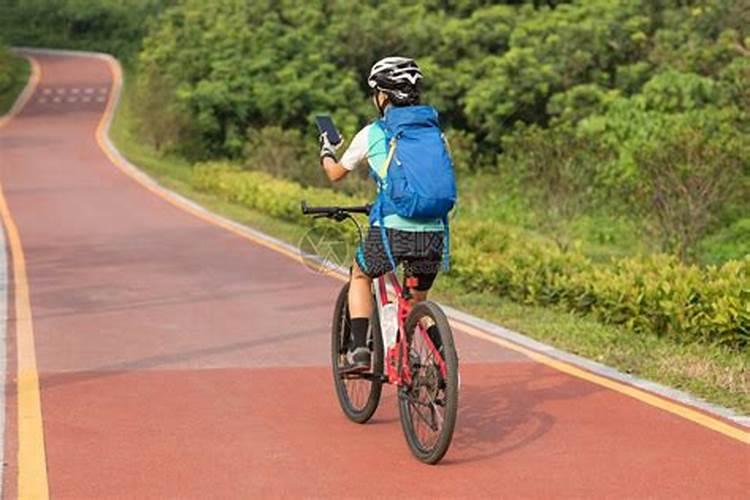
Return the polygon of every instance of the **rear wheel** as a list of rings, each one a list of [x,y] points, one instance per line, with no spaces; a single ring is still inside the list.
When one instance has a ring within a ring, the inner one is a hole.
[[[341,407],[346,416],[351,420],[358,423],[364,423],[370,419],[378,407],[382,388],[383,358],[383,345],[377,313],[373,314],[368,333],[368,342],[372,355],[371,371],[354,374],[345,374],[341,373],[345,365],[345,356],[352,342],[348,300],[349,283],[341,289],[336,302],[332,326],[332,341],[331,345],[333,374],[335,389]]]
[[[412,383],[399,388],[399,406],[401,423],[407,441],[412,452],[420,461],[430,464],[434,464],[441,460],[450,446],[457,416],[459,384],[458,361],[451,329],[443,311],[434,302],[426,301],[415,305],[405,323],[406,339],[408,343],[409,365],[412,376]]]

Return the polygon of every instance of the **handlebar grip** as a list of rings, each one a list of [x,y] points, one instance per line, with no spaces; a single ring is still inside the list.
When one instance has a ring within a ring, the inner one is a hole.
[[[349,213],[354,213],[369,214],[371,206],[369,205],[354,207],[325,207],[327,206],[312,207],[308,206],[306,202],[302,200],[301,205],[301,210],[304,215],[322,215],[333,216],[334,214]]]
[[[311,207],[307,205],[305,201],[302,201],[301,206],[302,213],[306,215],[313,215],[317,214],[328,215],[338,212],[340,208],[334,207]]]

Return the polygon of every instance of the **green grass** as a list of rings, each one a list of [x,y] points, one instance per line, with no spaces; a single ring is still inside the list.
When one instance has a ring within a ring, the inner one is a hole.
[[[28,80],[30,72],[30,65],[26,59],[6,51],[0,47],[0,71],[6,72],[10,77],[10,83],[0,89],[0,116],[6,114],[11,108],[26,84]]]
[[[259,212],[249,210],[236,204],[226,202],[212,195],[196,190],[191,183],[192,165],[183,158],[173,155],[164,155],[157,152],[137,135],[137,120],[134,113],[133,95],[128,86],[126,86],[111,126],[110,137],[120,152],[131,162],[149,174],[163,186],[188,197],[199,203],[206,208],[241,223],[246,224],[283,240],[296,243],[306,233],[306,228],[279,220]],[[130,73],[126,71],[126,78]]]
[[[743,413],[750,414],[750,355],[702,345],[685,345],[652,335],[637,335],[620,328],[599,323],[591,319],[554,309],[521,305],[489,293],[468,293],[447,276],[439,278],[432,296],[438,300],[565,350],[614,367],[622,371],[690,392],[709,401],[736,409]],[[167,187],[195,200],[206,208],[293,244],[297,243],[308,228],[282,221],[198,191],[191,184],[191,165],[182,158],[159,154],[138,136],[132,94],[127,87],[111,129],[112,140],[126,157]]]
[[[750,414],[750,354],[718,347],[695,344],[685,345],[652,335],[639,335],[618,327],[597,322],[593,319],[554,309],[519,304],[497,296],[479,293],[468,293],[449,279],[438,280],[434,297],[451,305],[567,351],[616,368],[622,372],[635,375],[692,393],[709,401],[736,409],[746,414]]]

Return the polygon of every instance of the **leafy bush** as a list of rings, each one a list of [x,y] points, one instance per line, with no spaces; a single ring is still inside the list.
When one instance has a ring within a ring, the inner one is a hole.
[[[22,58],[15,55],[8,51],[0,38],[0,116],[8,112],[13,105],[26,82],[29,69],[29,65]]]
[[[724,345],[738,349],[750,344],[750,256],[718,266],[701,267],[685,265],[674,257],[662,255],[614,260],[607,264],[596,264],[576,251],[565,252],[548,240],[531,238],[520,230],[502,226],[492,222],[458,218],[453,225],[453,260],[451,272],[467,290],[500,293],[522,303],[559,306],[569,310],[592,315],[604,322],[623,325],[636,333],[651,332],[672,337],[681,342],[702,342]],[[312,205],[358,204],[364,201],[330,189],[303,187],[299,184],[278,179],[261,172],[245,172],[227,163],[208,163],[195,167],[194,185],[198,188],[276,217],[298,223],[309,224],[309,220],[300,213],[299,202],[304,199]],[[350,236],[354,241],[355,233],[352,228]]]
[[[305,141],[297,130],[284,130],[279,127],[266,127],[261,129],[249,129],[248,134],[248,140],[244,148],[244,166],[251,170],[267,172],[274,176],[292,180],[304,185],[312,185],[319,184],[324,180],[318,169],[313,169],[313,164],[317,151],[310,141]]]
[[[748,162],[747,155],[750,148],[743,148],[741,142],[728,143],[725,139],[719,142],[701,130],[686,127],[681,130],[668,131],[669,135],[636,152],[635,158],[640,168],[643,181],[643,201],[651,207],[644,215],[654,220],[664,249],[672,251],[681,258],[685,258],[716,221],[722,208],[733,201],[742,192],[741,185],[738,181],[742,174],[743,164]],[[745,192],[744,196],[750,196],[750,192]]]
[[[138,78],[135,87],[135,98],[139,104],[136,118],[140,133],[154,148],[158,153],[171,152],[190,153],[196,141],[200,141],[200,135],[195,133],[195,128],[186,109],[173,97],[177,84],[166,75],[159,72],[157,68],[148,68],[143,71],[154,71],[148,78],[149,85],[144,85],[143,80]]]
[[[12,59],[6,48],[0,45],[0,94],[3,94],[11,89],[11,88],[15,83],[15,78],[12,67]]]
[[[166,6],[173,4],[175,0],[3,0],[0,21],[0,31],[9,43],[18,45],[97,50],[111,53],[127,58],[133,55],[139,48],[148,25],[148,20]]]
[[[740,219],[728,226],[719,230],[701,242],[700,249],[704,257],[702,259],[714,264],[733,259],[738,260],[750,255],[750,217],[745,217]]]
[[[577,135],[568,126],[545,130],[535,126],[521,130],[504,144],[506,150],[501,161],[511,175],[518,180],[526,194],[534,200],[535,205],[543,214],[538,223],[540,228],[551,235],[562,249],[567,248],[570,242],[568,223],[595,203],[597,169],[612,157],[612,152],[605,145]]]
[[[197,188],[215,194],[228,201],[235,202],[247,207],[287,221],[303,224],[309,223],[310,219],[301,213],[300,204],[303,199],[311,205],[343,205],[362,204],[366,202],[365,198],[354,197],[329,189],[303,186],[297,183],[280,179],[261,171],[244,171],[235,165],[222,162],[209,162],[195,166],[192,184]],[[352,230],[351,236],[356,235]]]

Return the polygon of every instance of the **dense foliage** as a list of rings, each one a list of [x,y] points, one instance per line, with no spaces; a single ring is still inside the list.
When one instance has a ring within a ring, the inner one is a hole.
[[[176,2],[172,0],[0,0],[0,35],[9,43],[18,45],[76,49],[98,50],[115,54],[120,57],[129,57],[139,50],[142,39],[146,32],[148,21],[163,8]]]
[[[3,94],[9,91],[15,84],[15,77],[12,66],[12,57],[5,47],[0,44],[0,94]]]
[[[373,2],[272,2],[237,0],[184,0],[164,11],[147,36],[140,57],[140,89],[145,101],[143,126],[151,130],[157,147],[177,149],[195,158],[223,156],[238,158],[257,149],[257,130],[277,126],[276,143],[296,144],[315,133],[310,119],[318,110],[332,111],[347,137],[372,116],[364,76],[373,60],[393,52],[416,56],[426,73],[425,98],[440,109],[464,171],[498,171],[499,189],[514,189],[535,200],[535,208],[547,215],[545,223],[561,230],[558,240],[566,247],[565,223],[585,213],[602,212],[640,219],[645,237],[656,241],[654,246],[688,259],[706,235],[742,220],[750,211],[750,7],[731,0],[680,1],[594,0],[563,2],[422,1],[408,5],[392,0]],[[277,173],[312,184],[302,165],[292,161]],[[149,96],[176,95],[167,109],[149,105]],[[302,150],[294,145],[285,153],[280,156],[299,156]]]
[[[736,348],[746,347],[750,342],[750,258],[705,268],[686,265],[667,255],[617,259],[605,265],[597,265],[576,251],[564,251],[544,240],[530,239],[514,229],[487,222],[458,218],[453,227],[454,240],[452,273],[468,290],[493,291],[527,304],[557,305],[571,311],[592,315],[606,323],[621,324],[636,333],[648,332],[671,337],[680,342],[704,342]],[[210,163],[196,167],[193,182],[197,188],[285,220],[301,223],[307,222],[299,208],[300,199],[313,204],[359,204],[363,199],[350,197],[329,189],[305,187],[293,182],[281,180],[262,172],[244,172],[235,166],[219,163]],[[352,227],[343,226],[354,243],[357,233]]]
[[[0,117],[11,109],[27,80],[29,72],[29,65],[21,58],[10,52],[7,48],[2,45],[2,41],[0,39]]]
[[[169,77],[178,87],[180,98],[200,121],[199,132],[210,150],[235,153],[247,127],[271,124],[308,131],[310,114],[320,109],[335,110],[342,125],[350,130],[371,116],[363,77],[374,60],[387,54],[404,53],[416,56],[427,71],[427,97],[441,109],[445,124],[474,133],[486,151],[495,152],[517,121],[546,125],[579,121],[593,114],[617,123],[619,117],[606,115],[629,105],[614,101],[633,98],[643,112],[679,113],[710,107],[736,107],[748,98],[746,39],[750,13],[741,1],[715,0],[705,2],[609,0],[578,1],[551,7],[533,8],[533,2],[442,2],[425,0],[408,6],[393,0],[374,2],[273,2],[238,0],[184,0],[164,13],[146,38],[141,59],[145,66]]]

